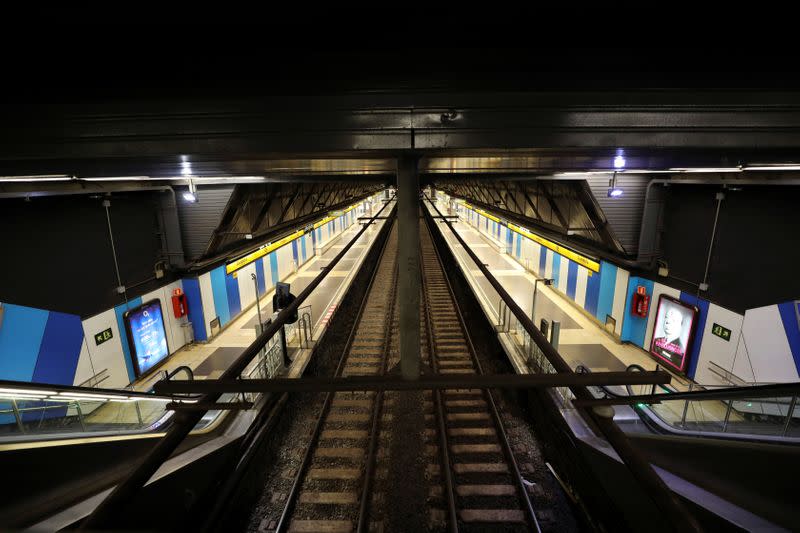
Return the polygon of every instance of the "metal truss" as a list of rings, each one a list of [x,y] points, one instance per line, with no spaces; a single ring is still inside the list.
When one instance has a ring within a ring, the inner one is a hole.
[[[501,214],[511,214],[522,220],[523,225],[539,228],[580,242],[598,245],[605,250],[614,253],[625,253],[624,249],[612,231],[605,216],[595,200],[585,180],[554,180],[550,179],[508,180],[493,178],[480,180],[465,176],[452,177],[434,178],[434,186],[452,196],[459,197]]]
[[[226,251],[245,241],[248,234],[257,239],[309,216],[345,205],[382,189],[385,184],[374,181],[349,181],[337,182],[329,181],[312,183],[304,182],[292,182],[253,184],[240,184],[232,194],[219,225],[210,240],[204,254],[204,259]]]

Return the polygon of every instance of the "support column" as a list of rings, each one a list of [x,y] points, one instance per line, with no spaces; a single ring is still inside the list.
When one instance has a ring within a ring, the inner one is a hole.
[[[404,379],[413,380],[418,379],[420,372],[420,300],[421,280],[419,250],[419,184],[417,166],[418,158],[414,156],[400,156],[397,165],[398,269],[399,342],[401,375]]]

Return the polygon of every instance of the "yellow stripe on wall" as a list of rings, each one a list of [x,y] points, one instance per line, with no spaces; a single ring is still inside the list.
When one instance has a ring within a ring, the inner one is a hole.
[[[230,274],[238,270],[260,258],[279,248],[304,235],[306,230],[299,230],[279,240],[242,257],[226,265],[226,273]],[[332,216],[328,216],[313,224],[313,230],[356,208],[362,202],[358,202],[343,210],[340,215]]]

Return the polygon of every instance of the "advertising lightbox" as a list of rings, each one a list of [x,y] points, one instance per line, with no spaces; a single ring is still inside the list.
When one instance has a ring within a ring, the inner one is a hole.
[[[124,321],[135,370],[137,377],[146,373],[168,357],[169,352],[160,300],[156,299],[147,302],[122,314]]]
[[[694,336],[694,330],[699,310],[698,308],[666,295],[662,294],[659,299],[653,330],[650,352],[660,362],[680,372],[685,372],[688,361],[688,356]]]

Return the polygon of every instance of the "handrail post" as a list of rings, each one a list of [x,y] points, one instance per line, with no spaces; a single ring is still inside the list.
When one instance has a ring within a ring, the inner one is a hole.
[[[25,429],[18,406],[16,402],[16,399],[12,398],[11,400],[12,408],[16,421],[21,433],[25,434]]]
[[[681,427],[685,429],[686,427],[686,418],[688,409],[689,399],[687,399],[686,398],[681,421]],[[691,392],[693,387],[693,383],[691,381],[689,384],[689,392]]]
[[[789,408],[787,414],[782,434],[784,437],[787,435],[796,405],[797,400],[797,396],[793,396],[790,402]]]
[[[138,400],[134,400],[134,404],[139,424],[142,425],[143,423],[143,419],[140,408]]]
[[[725,417],[723,422],[722,433],[726,432],[730,416],[732,409],[733,399],[729,399]]]
[[[75,405],[82,431],[86,431],[86,428],[84,418],[81,407],[80,406],[80,402],[76,400]]]

